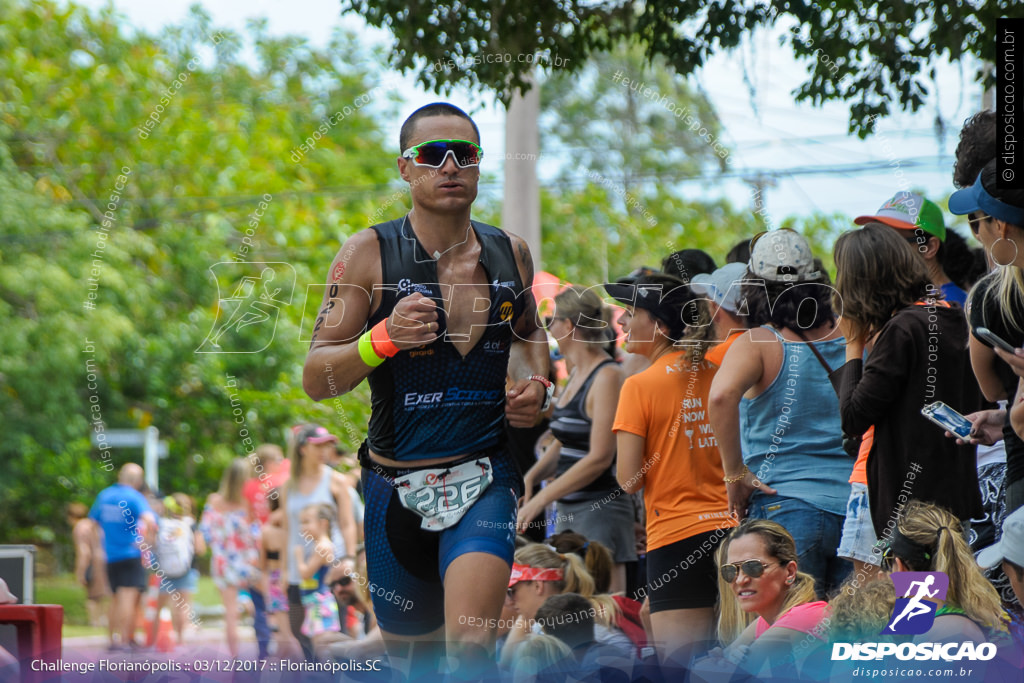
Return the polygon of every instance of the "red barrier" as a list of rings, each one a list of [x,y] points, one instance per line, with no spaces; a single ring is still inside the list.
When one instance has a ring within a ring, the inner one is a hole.
[[[41,660],[53,663],[59,663],[62,652],[62,636],[63,606],[59,605],[0,605],[0,623],[14,625],[17,633],[17,658],[22,666],[21,676],[23,681],[32,681],[41,680],[47,675],[41,672],[32,672],[29,666],[32,660]]]

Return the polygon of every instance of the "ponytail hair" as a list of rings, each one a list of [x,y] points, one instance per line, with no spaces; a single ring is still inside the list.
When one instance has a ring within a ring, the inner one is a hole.
[[[618,616],[619,610],[613,598],[608,595],[595,595],[595,581],[588,571],[584,562],[577,554],[571,552],[563,554],[558,552],[548,545],[533,543],[518,549],[515,553],[515,563],[535,568],[563,569],[563,579],[551,582],[559,593],[576,593],[590,600],[594,606],[596,622],[606,626],[611,626]]]
[[[594,288],[586,288],[579,285],[574,285],[566,288],[553,298],[558,316],[567,319],[574,327],[572,334],[575,339],[586,342],[605,344],[610,339],[614,340],[616,336],[612,319],[612,310],[603,301]]]
[[[614,560],[610,550],[600,542],[587,540],[583,535],[570,531],[565,531],[552,536],[547,540],[554,549],[561,553],[573,553],[583,559],[588,572],[594,580],[596,594],[605,594],[609,592],[612,574],[614,567]]]
[[[962,526],[957,518],[945,509],[936,505],[914,500],[906,504],[897,526],[897,532],[916,545],[934,549],[928,566],[916,566],[924,563],[919,559],[915,561],[900,557],[901,561],[912,571],[936,571],[945,573],[950,580],[945,602],[962,608],[967,617],[989,630],[1003,632],[1007,630],[999,594],[981,571],[964,537]]]
[[[749,534],[757,534],[763,541],[769,556],[784,564],[797,561],[798,557],[794,540],[787,530],[778,523],[768,520],[747,518],[737,526],[721,544],[716,554],[717,565],[721,566],[727,562],[728,550],[731,541]],[[718,639],[723,646],[730,644],[756,618],[757,614],[745,612],[740,606],[730,586],[719,574],[719,610]],[[779,616],[796,606],[816,600],[813,577],[806,573],[798,571],[793,583],[788,586]]]
[[[515,562],[524,565],[535,568],[558,569],[563,569],[563,579],[556,581],[551,581],[559,593],[570,592],[578,593],[585,597],[591,597],[594,593],[594,580],[587,571],[582,559],[573,553],[565,554],[559,553],[550,547],[542,544],[532,543],[521,548],[515,552]]]

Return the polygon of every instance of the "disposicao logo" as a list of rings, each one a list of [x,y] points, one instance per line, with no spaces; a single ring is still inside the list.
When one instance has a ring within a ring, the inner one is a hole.
[[[928,632],[933,625],[939,601],[944,601],[948,591],[949,578],[944,572],[896,572],[891,575],[897,598],[888,623],[879,635],[920,635]],[[917,642],[833,643],[831,660],[879,660],[892,655],[901,660],[933,660],[954,661],[965,659],[972,661],[985,661],[993,659],[997,653],[996,645],[992,643],[975,644],[969,641],[962,643],[951,642],[947,643]]]
[[[882,631],[881,635],[918,635],[926,633],[932,627],[939,601],[944,601],[948,591],[949,578],[944,572],[896,572],[891,575],[897,597],[889,623]]]

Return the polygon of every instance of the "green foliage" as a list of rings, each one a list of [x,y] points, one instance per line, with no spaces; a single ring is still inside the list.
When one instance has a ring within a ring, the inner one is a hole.
[[[639,183],[653,180],[664,174],[696,175],[710,167],[725,169],[728,150],[718,139],[722,129],[711,103],[702,95],[696,93],[659,56],[649,63],[639,48],[621,44],[612,52],[594,54],[586,68],[577,73],[554,71],[541,85],[542,106],[546,113],[543,124],[546,147],[555,138],[568,150],[558,158],[570,159],[586,170],[618,176],[625,190],[631,193]],[[578,170],[567,165],[562,175],[566,178],[579,177]]]
[[[444,0],[425,0],[412,6],[402,0],[341,0],[342,10],[357,11],[371,25],[389,29],[394,37],[390,60],[395,67],[412,72],[425,87],[448,93],[455,84],[491,89],[506,103],[514,91],[529,89],[527,77],[535,63],[553,63],[570,72],[584,68],[590,58],[623,40],[639,45],[650,60],[662,57],[683,77],[700,68],[716,52],[733,49],[756,27],[779,25],[788,28],[782,39],[808,67],[808,78],[794,93],[797,101],[850,103],[850,131],[865,136],[874,130],[876,118],[888,115],[893,108],[917,111],[926,100],[933,59],[944,55],[955,61],[971,56],[994,64],[996,44],[991,35],[998,17],[1011,16],[1018,0],[993,0],[982,3],[966,3],[961,0],[912,0],[890,3],[838,0],[827,3],[780,0],[720,0],[649,0],[641,3],[622,0],[561,0],[557,2],[466,0],[455,5]],[[474,61],[478,55],[511,55],[510,60]],[[981,74],[987,88],[995,83],[991,67]],[[449,62],[465,65],[461,68],[436,68]]]
[[[369,409],[366,390],[316,405],[303,394],[299,380],[312,324],[305,302],[312,284],[326,281],[327,267],[343,239],[373,222],[368,217],[395,193],[392,168],[382,161],[393,155],[376,118],[391,115],[396,100],[369,64],[381,55],[367,54],[354,35],[338,31],[326,49],[314,49],[300,38],[269,38],[263,22],[251,22],[246,36],[213,26],[207,13],[195,7],[186,22],[155,37],[123,30],[123,21],[109,9],[93,13],[72,4],[20,0],[0,7],[0,310],[6,330],[0,341],[0,409],[6,429],[0,459],[6,466],[0,487],[0,536],[6,540],[41,540],[41,529],[53,526],[67,500],[88,501],[113,479],[89,441],[95,420],[107,429],[158,426],[171,451],[160,467],[160,487],[201,497],[215,488],[224,465],[262,441],[281,443],[290,424],[315,420],[331,426],[350,448],[362,438]],[[264,267],[243,262],[273,262],[281,292],[268,320],[226,333],[222,350],[255,353],[196,353],[231,308],[231,286],[216,268],[258,278]],[[142,459],[139,450],[113,450],[114,465]],[[245,44],[256,54],[255,67],[241,60]]]
[[[541,214],[545,268],[566,281],[586,285],[613,280],[642,265],[658,268],[669,254],[684,248],[704,249],[722,266],[727,252],[738,242],[770,227],[755,212],[723,202],[686,200],[680,186],[660,179],[705,173],[712,168],[726,169],[730,150],[719,141],[720,125],[712,105],[701,95],[693,92],[660,56],[648,63],[637,48],[619,44],[612,52],[593,54],[592,63],[578,73],[556,72],[541,84],[543,158],[564,160],[556,181],[542,190]],[[788,218],[782,224],[802,231],[826,262],[836,226],[822,216],[809,219]]]
[[[48,577],[41,577],[36,579],[34,586],[36,604],[58,604],[64,606],[63,623],[65,627],[69,625],[83,626],[88,624],[88,615],[86,607],[86,590],[77,581],[72,572]]]

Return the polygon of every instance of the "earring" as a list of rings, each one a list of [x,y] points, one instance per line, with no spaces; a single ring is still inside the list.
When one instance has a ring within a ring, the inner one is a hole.
[[[786,580],[787,585],[788,584],[793,584],[795,578],[791,577]]]
[[[1000,237],[990,248],[990,256],[994,264],[1005,267],[1014,263],[1018,254],[1018,245],[1013,241],[1004,237]],[[1010,247],[1006,246],[1004,242],[1012,246],[1012,255],[1009,255]],[[997,248],[1000,250],[997,254]]]

